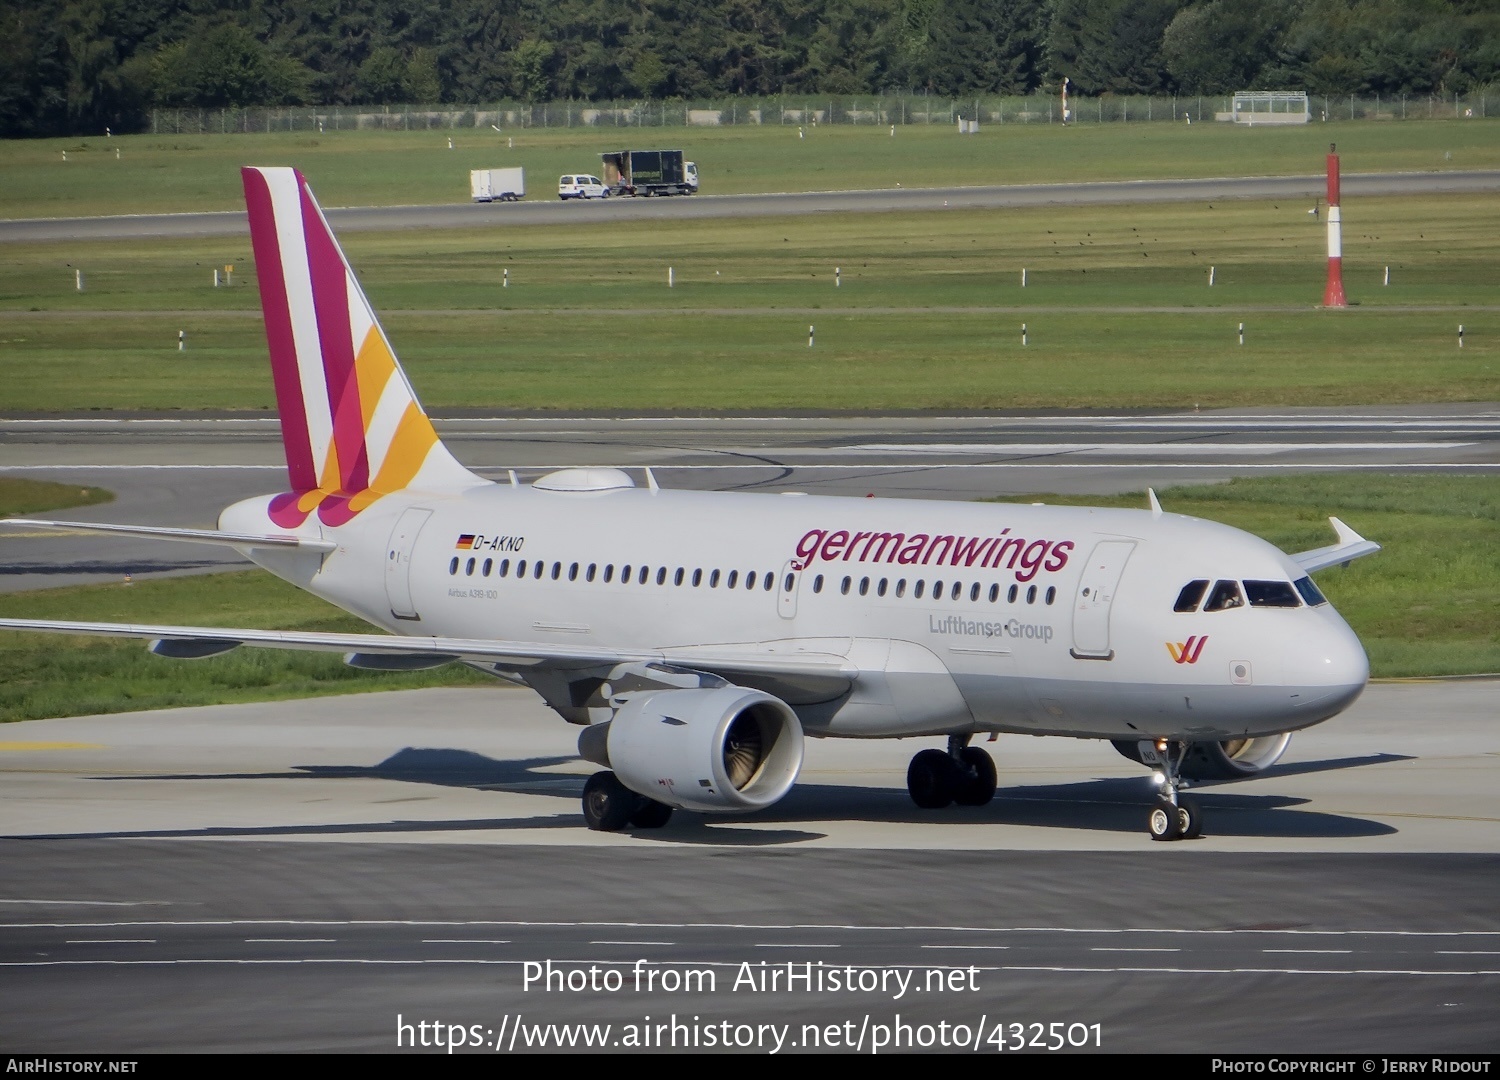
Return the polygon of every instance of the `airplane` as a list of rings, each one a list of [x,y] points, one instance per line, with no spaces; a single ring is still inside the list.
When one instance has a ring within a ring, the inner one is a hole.
[[[383,633],[303,633],[234,628],[2,619],[0,629],[144,638],[160,656],[195,660],[242,646],[338,652],[355,669],[414,670],[458,662],[532,689],[579,732],[579,755],[603,767],[586,782],[581,803],[588,827],[608,831],[660,828],[675,810],[739,814],[770,807],[795,784],[808,738],[946,738],[911,758],[906,779],[911,800],[924,809],[988,804],[998,784],[993,758],[970,740],[999,732],[1109,740],[1122,755],[1152,769],[1160,789],[1146,820],[1151,838],[1167,841],[1201,834],[1203,809],[1186,790],[1196,782],[1253,777],[1278,761],[1294,732],[1344,711],[1365,688],[1369,665],[1360,641],[1308,575],[1380,549],[1334,517],[1335,544],[1290,556],[1257,537],[1222,524],[1164,512],[1153,492],[1144,510],[667,490],[645,469],[642,487],[623,469],[566,467],[525,484],[476,476],[447,450],[417,398],[305,179],[295,169],[246,167],[242,174],[286,460],[288,490],[229,505],[212,531],[13,518],[3,524],[226,545],[271,573],[377,626]]]

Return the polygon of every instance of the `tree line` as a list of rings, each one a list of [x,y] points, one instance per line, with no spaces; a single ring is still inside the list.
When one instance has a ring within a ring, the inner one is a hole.
[[[1500,4],[1493,0],[692,0],[95,0],[0,0],[0,136],[136,131],[153,108],[622,99],[699,99],[786,94],[848,95],[924,91],[937,95],[1018,94],[1055,89],[1065,75],[1079,94],[1221,94],[1243,89],[1298,89],[1319,94],[1464,92],[1500,77]]]

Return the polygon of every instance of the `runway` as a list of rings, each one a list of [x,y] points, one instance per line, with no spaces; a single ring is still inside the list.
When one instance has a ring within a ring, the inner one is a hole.
[[[1202,787],[1207,836],[1167,846],[1145,838],[1146,774],[1099,743],[1003,736],[993,745],[1002,789],[987,808],[917,811],[901,788],[905,760],[922,742],[812,742],[802,783],[768,814],[720,820],[680,813],[660,832],[602,835],[584,829],[576,802],[589,767],[572,756],[572,732],[522,690],[440,690],[11,724],[0,747],[0,851],[10,872],[0,887],[0,1041],[15,1051],[396,1050],[402,1023],[438,1023],[491,1052],[524,1049],[559,1024],[610,1024],[604,1047],[628,1050],[628,1029],[677,1018],[683,1041],[725,1023],[783,1040],[736,1047],[752,1053],[852,1045],[868,1054],[909,1025],[914,1039],[965,1025],[983,1052],[1012,1052],[1010,1023],[1073,1031],[1072,1051],[1197,1052],[1494,1053],[1500,989],[1500,923],[1492,899],[1500,837],[1500,732],[1492,723],[1493,682],[1377,685],[1345,716],[1297,735],[1284,761],[1255,781]],[[619,978],[616,988],[578,988],[591,971]]]
[[[1254,781],[1201,787],[1207,836],[1166,846],[1145,837],[1148,776],[1102,743],[1006,736],[993,744],[1001,790],[989,807],[918,811],[903,789],[906,760],[932,740],[812,742],[799,786],[764,815],[717,819],[680,813],[660,832],[605,836],[584,828],[577,800],[591,767],[576,758],[575,735],[528,692],[503,688],[411,692],[16,723],[0,734],[0,1043],[17,1052],[427,1050],[462,1036],[466,1050],[632,1048],[631,1039],[705,1050],[710,1031],[741,1052],[952,1050],[1040,1053],[1057,1036],[1064,1052],[1495,1053],[1500,992],[1500,918],[1492,901],[1500,854],[1500,733],[1493,721],[1494,681],[1374,685],[1347,715],[1297,734],[1283,762]],[[1488,405],[1119,415],[599,417],[449,416],[438,425],[460,459],[499,480],[577,464],[621,465],[669,486],[935,498],[1041,491],[1107,492],[1280,471],[1376,470],[1489,472],[1500,466],[1500,409]],[[0,419],[0,473],[108,486],[119,501],[56,516],[207,526],[225,502],[282,486],[279,428],[263,416]],[[192,547],[73,536],[5,537],[4,589],[228,568]],[[548,960],[560,979],[616,972],[618,989],[527,988]],[[752,990],[755,978],[838,971],[855,989],[796,983]],[[658,982],[626,988],[639,969]]]
[[[570,417],[468,415],[439,418],[437,427],[458,458],[483,475],[505,482],[512,468],[523,483],[559,466],[602,465],[632,469],[639,484],[648,466],[666,487],[966,500],[1001,494],[1120,492],[1287,472],[1360,470],[1489,473],[1500,467],[1500,410],[1494,404],[1307,410],[1272,409],[1102,415]],[[102,486],[118,493],[117,502],[54,515],[87,520],[209,528],[225,504],[283,488],[285,478],[278,423],[264,416],[141,417],[0,419],[0,474]],[[245,566],[233,552],[146,541],[0,530],[0,592]]]
[[[537,200],[514,203],[326,208],[329,221],[338,233],[416,228],[475,228],[572,223],[777,216],[831,213],[993,209],[1048,205],[1082,205],[1311,197],[1323,195],[1327,179],[1321,175],[1306,176],[1144,180],[1053,184],[728,195],[669,198],[608,199],[588,202]],[[218,212],[97,217],[0,220],[0,243],[242,235],[249,231],[243,210]],[[1500,190],[1500,170],[1345,175],[1342,180],[1344,194],[1355,197],[1434,194]]]

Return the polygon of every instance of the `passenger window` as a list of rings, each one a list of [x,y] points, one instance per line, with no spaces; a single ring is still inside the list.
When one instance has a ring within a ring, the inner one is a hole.
[[[1304,576],[1293,583],[1295,588],[1308,606],[1318,606],[1328,603],[1326,599],[1309,577]]]
[[[718,569],[714,569],[710,574],[709,583],[710,588],[717,588],[720,578],[720,572]]]
[[[1198,579],[1190,582],[1183,587],[1174,605],[1173,611],[1180,613],[1186,613],[1195,612],[1209,585],[1209,581],[1205,579]]]
[[[476,560],[472,557],[467,560],[465,571],[466,576],[472,576],[474,572]]]
[[[455,556],[450,562],[449,571],[450,575],[456,575],[460,560]]]
[[[998,601],[999,593],[999,588],[998,584],[992,584],[989,590],[988,599],[990,603],[995,603]]]
[[[820,574],[815,577],[813,585],[813,592],[816,594],[821,592],[824,582],[824,576]]]
[[[1238,582],[1230,580],[1220,580],[1215,584],[1203,611],[1212,612],[1241,607],[1244,603]]]
[[[726,588],[731,589],[736,588],[738,581],[738,571],[732,569],[727,576]]]
[[[752,571],[745,574],[745,589],[751,591],[755,590],[757,574]]]
[[[498,576],[502,578],[508,576],[508,574],[510,563],[508,559],[505,559],[501,561],[499,568]]]
[[[1018,596],[1019,588],[1017,584],[1012,584],[1009,588],[1007,595],[1007,603],[1015,603]]]
[[[976,582],[971,586],[970,597],[971,602],[977,601],[979,598],[981,585]]]
[[[585,573],[585,580],[592,583],[595,579],[597,570],[597,564],[589,564]]]
[[[918,580],[915,584],[913,593],[914,599],[923,599],[924,591],[925,584],[924,580]]]
[[[631,580],[632,568],[631,564],[626,564],[622,569],[620,575],[620,582],[623,584],[629,584]]]
[[[647,584],[649,576],[649,567],[643,565],[639,569],[637,583],[643,585]]]
[[[941,600],[943,596],[943,583],[940,581],[936,581],[933,586],[931,595],[933,600]]]
[[[544,563],[540,560],[536,560],[533,565],[533,578],[538,580],[542,578],[544,570]]]
[[[870,579],[867,577],[861,579],[859,586],[859,595],[864,596],[868,594]]]
[[[899,579],[896,584],[895,595],[898,599],[904,597],[906,589],[906,583],[905,579]]]
[[[526,577],[528,565],[527,560],[519,560],[517,563],[516,575],[517,579]]]
[[[693,587],[698,587],[701,585],[702,577],[702,572],[701,567],[693,571],[691,582]]]
[[[681,586],[683,583],[685,575],[685,568],[677,568],[674,575],[674,585]]]
[[[558,580],[561,575],[561,562],[554,562],[552,566],[551,576],[552,580]]]
[[[1291,583],[1280,581],[1246,580],[1243,583],[1246,596],[1251,607],[1295,608],[1300,606],[1297,594]]]
[[[488,558],[484,562],[481,571],[481,575],[486,577],[490,575],[493,565],[493,560]]]
[[[851,585],[851,578],[846,576],[842,579],[841,588],[841,594],[846,595],[849,593]]]
[[[666,580],[667,570],[664,566],[658,569],[656,577],[656,584],[660,586],[664,585]]]
[[[1026,598],[1027,604],[1034,604],[1037,596],[1038,589],[1034,584],[1028,587]]]
[[[580,569],[579,564],[575,562],[570,565],[568,576],[569,581],[576,581]]]
[[[886,595],[888,587],[888,579],[880,579],[877,586],[877,596],[883,597]]]
[[[613,579],[614,568],[612,564],[607,564],[604,570],[603,577],[603,583],[610,583]]]
[[[1045,595],[1045,603],[1050,606],[1054,603],[1056,595],[1056,588],[1049,585]]]

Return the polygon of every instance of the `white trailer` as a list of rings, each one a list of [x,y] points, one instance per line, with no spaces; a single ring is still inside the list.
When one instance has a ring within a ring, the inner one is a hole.
[[[471,194],[473,201],[484,203],[495,201],[518,201],[525,196],[524,169],[519,167],[471,171]]]

